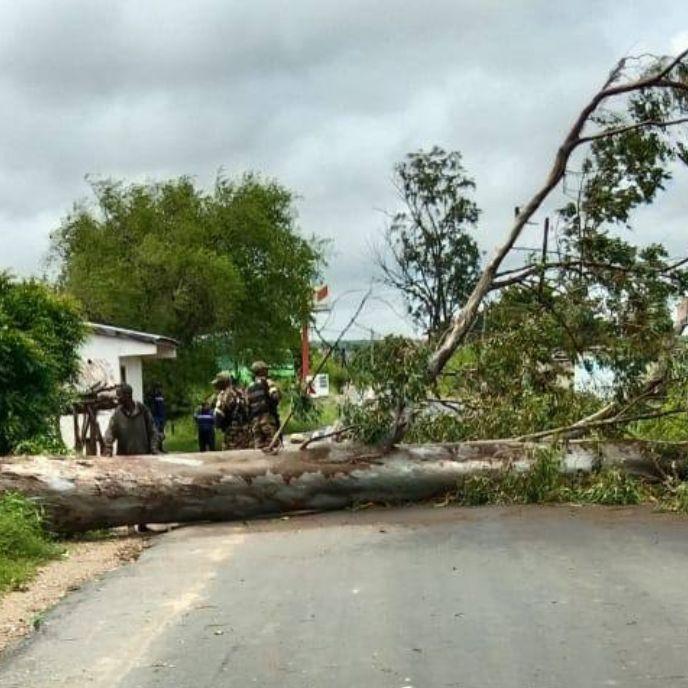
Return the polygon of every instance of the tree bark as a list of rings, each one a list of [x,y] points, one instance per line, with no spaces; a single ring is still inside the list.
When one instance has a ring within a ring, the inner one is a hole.
[[[511,468],[522,471],[529,469],[541,444],[504,441],[483,441],[438,445],[401,446],[384,455],[376,448],[347,445],[325,445],[304,450],[288,449],[273,457],[254,450],[107,458],[75,459],[43,456],[7,457],[0,459],[0,491],[19,491],[43,504],[49,525],[57,531],[70,532],[140,523],[188,522],[206,520],[230,520],[304,509],[329,510],[366,502],[395,503],[428,499],[455,490],[463,477]],[[661,456],[686,456],[688,444],[647,443],[634,441],[611,443],[580,441],[565,445],[562,471],[590,471],[598,467],[617,465],[630,472],[659,480],[669,464]]]

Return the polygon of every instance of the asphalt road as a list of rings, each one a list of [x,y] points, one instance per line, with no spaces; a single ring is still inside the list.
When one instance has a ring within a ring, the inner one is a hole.
[[[184,528],[159,538],[137,563],[119,570],[73,594],[48,615],[34,638],[3,659],[0,677],[1,688],[95,687],[122,688],[203,688],[259,686],[263,688],[414,688],[667,687],[688,685],[688,520],[639,509],[524,508],[438,509],[416,507],[256,522],[249,525],[218,525]]]

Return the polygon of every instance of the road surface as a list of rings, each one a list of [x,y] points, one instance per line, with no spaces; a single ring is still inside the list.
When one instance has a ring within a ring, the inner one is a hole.
[[[223,686],[274,688],[424,688],[657,687],[688,686],[688,520],[641,509],[550,507],[473,509],[416,507],[405,509],[364,511],[258,522],[188,527],[158,538],[138,563],[118,570],[74,593],[47,616],[35,637],[3,659],[0,677],[1,688],[95,687],[120,688],[216,688]]]

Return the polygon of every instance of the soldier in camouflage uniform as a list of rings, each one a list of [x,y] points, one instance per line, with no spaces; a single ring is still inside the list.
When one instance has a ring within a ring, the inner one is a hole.
[[[278,408],[281,395],[279,389],[275,383],[268,378],[268,365],[261,361],[253,362],[251,369],[254,379],[247,389],[246,393],[255,449],[260,449],[268,447],[272,439],[280,427]]]
[[[229,372],[223,371],[213,380],[213,384],[218,392],[215,399],[214,412],[216,423],[223,433],[223,449],[228,450],[249,448],[251,441],[248,414],[248,408],[245,395],[237,385]]]

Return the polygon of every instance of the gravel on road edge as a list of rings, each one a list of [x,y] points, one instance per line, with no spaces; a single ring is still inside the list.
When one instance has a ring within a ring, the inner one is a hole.
[[[12,644],[29,634],[40,625],[41,615],[53,606],[68,593],[77,589],[86,582],[106,572],[137,559],[141,552],[148,544],[148,539],[140,536],[130,536],[87,542],[65,542],[65,552],[63,556],[42,566],[35,577],[19,590],[9,592],[0,597],[0,654]]]

